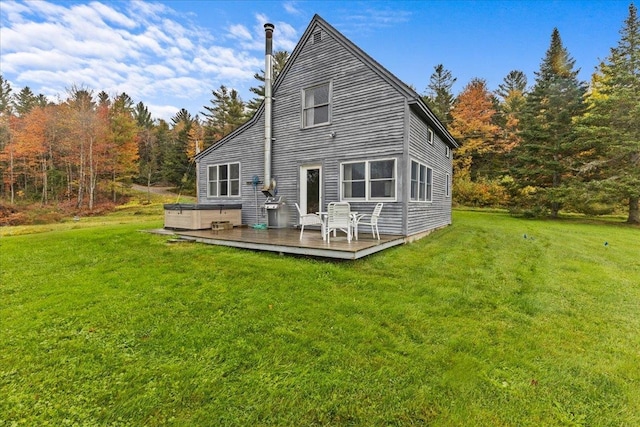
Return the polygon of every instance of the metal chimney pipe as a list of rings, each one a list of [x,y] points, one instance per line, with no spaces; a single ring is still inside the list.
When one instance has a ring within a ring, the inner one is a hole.
[[[265,127],[264,154],[264,190],[275,190],[271,188],[271,163],[272,123],[272,79],[273,69],[272,46],[272,37],[275,26],[270,23],[264,24],[265,34],[265,90],[264,101],[265,107],[264,111]]]

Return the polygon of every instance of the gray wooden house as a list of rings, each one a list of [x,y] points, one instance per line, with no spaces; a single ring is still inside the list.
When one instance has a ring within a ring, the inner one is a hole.
[[[379,224],[381,233],[414,239],[451,223],[451,194],[452,152],[457,143],[416,93],[320,17],[315,14],[276,81],[271,83],[271,24],[266,24],[265,102],[248,122],[197,156],[198,205],[241,205],[241,221],[247,225],[266,222],[265,197],[276,194],[284,200],[279,218],[288,227],[295,227],[299,218],[294,203],[298,203],[305,212],[322,211],[331,201],[349,201],[353,210],[363,213],[371,212],[377,202],[385,202]]]

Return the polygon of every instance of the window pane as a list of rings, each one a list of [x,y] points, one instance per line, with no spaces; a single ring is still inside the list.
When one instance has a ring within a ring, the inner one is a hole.
[[[394,180],[386,180],[382,181],[372,181],[370,185],[371,192],[370,196],[373,198],[391,198],[395,197],[395,189]]]
[[[209,179],[208,192],[209,196],[213,196],[213,197],[217,196],[217,175],[218,167],[216,166],[209,166],[208,171],[208,181]]]
[[[231,181],[231,195],[234,196],[238,196],[239,194],[239,182],[238,180],[235,180]]]
[[[313,90],[314,96],[314,103],[312,104],[307,104],[310,105],[316,105],[327,104],[329,101],[329,85],[323,85],[323,86],[316,88]]]
[[[352,185],[352,196],[350,197],[357,198],[365,198],[365,183],[363,182],[354,182]]]
[[[317,107],[313,109],[314,118],[313,120],[313,124],[316,124],[325,123],[329,121],[329,109],[328,105],[324,105],[326,106]]]
[[[239,179],[239,163],[232,163],[234,164],[230,164],[230,178],[233,179]]]
[[[373,179],[389,178],[393,178],[394,166],[394,160],[386,160],[384,161],[374,161],[370,163],[370,178]]]
[[[343,165],[344,170],[343,175],[345,180],[365,180],[365,162],[362,163],[352,163]]]
[[[226,180],[228,177],[228,166],[226,165],[220,165],[219,168],[219,179],[222,180]]]
[[[219,195],[222,196],[227,196],[228,194],[228,188],[227,181],[221,181],[219,187]]]
[[[313,120],[314,114],[314,113],[313,109],[308,109],[303,112],[304,120],[304,124],[303,122],[304,127],[310,126],[314,124]]]
[[[305,90],[305,108],[309,108],[314,106],[314,91],[312,90]]]

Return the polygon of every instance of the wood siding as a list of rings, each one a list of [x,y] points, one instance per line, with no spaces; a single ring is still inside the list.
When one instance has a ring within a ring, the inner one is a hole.
[[[412,112],[405,92],[374,64],[363,60],[359,52],[330,28],[324,28],[321,23],[312,21],[312,26],[304,33],[310,35],[300,42],[274,88],[273,115],[272,176],[277,182],[278,194],[287,200],[290,225],[297,224],[298,216],[294,203],[298,201],[300,190],[300,166],[316,164],[322,165],[322,208],[326,208],[327,203],[340,200],[340,166],[342,162],[387,159],[396,159],[396,201],[385,202],[379,224],[381,234],[412,235],[451,223],[451,199],[443,197],[445,173],[451,171],[451,161],[444,156],[445,144],[436,136],[433,146],[426,146],[426,124]],[[244,224],[267,221],[260,208],[256,219],[253,187],[247,184],[255,174],[264,179],[264,117],[260,109],[259,115],[235,134],[205,152],[198,159],[198,204],[242,203],[242,220]],[[240,161],[241,185],[241,197],[207,198],[207,166]],[[331,82],[330,123],[307,128],[302,127],[302,105],[304,89]],[[434,169],[433,203],[410,202],[410,158],[417,159]],[[352,210],[362,213],[371,213],[377,201],[351,202]],[[263,205],[265,198],[258,187],[258,206]],[[314,41],[313,33],[322,30],[322,41]]]
[[[438,228],[451,224],[451,186],[449,196],[445,196],[447,173],[451,181],[452,161],[451,154],[447,159],[445,143],[434,133],[433,145],[428,142],[427,129],[428,125],[416,115],[411,113],[409,140],[409,158],[407,170],[409,178],[406,184],[408,205],[407,222],[408,222],[407,235],[411,235]],[[411,159],[420,162],[433,169],[433,186],[431,202],[418,202],[410,201],[410,165]]]

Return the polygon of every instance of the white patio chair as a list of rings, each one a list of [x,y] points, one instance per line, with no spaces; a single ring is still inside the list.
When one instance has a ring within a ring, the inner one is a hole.
[[[300,240],[302,240],[305,225],[321,225],[321,232],[324,240],[325,232],[325,226],[324,222],[319,215],[312,213],[303,213],[297,203],[295,203],[296,208],[300,217],[299,222],[301,226]]]
[[[363,225],[370,226],[373,237],[377,237],[378,240],[380,240],[380,236],[378,228],[378,221],[383,207],[383,203],[378,203],[371,214],[361,214],[356,217],[354,221],[354,235],[356,240],[358,240],[358,229],[359,225]],[[362,221],[367,219],[369,221]]]
[[[352,232],[352,221],[350,209],[350,204],[347,202],[332,202],[328,204],[327,215],[327,222],[325,230],[325,234],[329,243],[330,241],[330,234],[339,230],[346,233],[348,242],[351,242]]]

